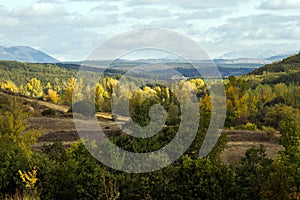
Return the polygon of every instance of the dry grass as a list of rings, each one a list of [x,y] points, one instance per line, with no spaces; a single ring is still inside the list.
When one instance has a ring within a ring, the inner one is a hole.
[[[280,137],[279,133],[274,133],[274,134],[270,136],[270,134],[266,132],[260,131],[255,131],[233,130],[225,130],[227,131],[223,131],[223,133],[227,134],[228,142],[227,142],[225,150],[222,152],[221,157],[222,161],[230,165],[235,165],[239,163],[241,157],[243,157],[246,151],[252,147],[257,147],[261,145],[263,145],[266,149],[267,156],[270,158],[274,157],[279,151],[283,149],[283,148],[279,143],[279,137]]]
[[[69,107],[46,102],[24,97],[18,97],[34,108],[34,114],[27,121],[29,127],[36,128],[42,128],[44,132],[43,136],[37,141],[39,142],[33,147],[39,149],[43,144],[50,144],[59,139],[64,145],[68,146],[79,139],[72,116],[67,114]],[[275,156],[278,151],[282,150],[282,146],[280,146],[278,142],[280,134],[276,132],[272,133],[260,131],[230,130],[224,130],[223,133],[227,134],[228,140],[226,149],[221,153],[221,159],[226,163],[231,165],[238,163],[241,157],[245,154],[246,150],[254,146],[264,145],[266,147],[267,155],[271,157]],[[97,113],[96,115],[102,128],[107,135],[121,130],[114,121],[111,113]],[[59,114],[54,116],[42,116],[41,112],[48,108],[58,111]],[[128,121],[128,117],[117,116],[119,121]],[[0,95],[12,95],[1,92]]]
[[[80,138],[77,132],[74,122],[74,118],[69,118],[58,116],[36,116],[30,117],[27,121],[28,127],[33,128],[38,128],[43,131],[43,135],[38,139],[38,143],[32,146],[33,148],[38,150],[44,145],[50,144],[56,141],[61,141],[67,148],[72,143],[78,141]],[[121,130],[114,121],[103,118],[99,118],[98,120],[101,127],[104,133],[108,135],[116,132]],[[88,130],[92,133],[89,135],[95,139],[99,133],[98,130],[89,130],[90,126],[88,121],[84,121]]]

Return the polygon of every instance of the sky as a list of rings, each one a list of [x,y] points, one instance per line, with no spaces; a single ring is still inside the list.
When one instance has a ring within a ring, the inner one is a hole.
[[[221,57],[225,58],[240,57],[261,58],[284,53],[299,51],[300,47],[300,0],[250,0],[246,1],[228,0],[224,1],[214,0],[94,0],[1,0],[0,5],[0,46],[30,46],[45,52],[62,61],[76,61],[86,59],[95,48],[105,41],[118,34],[142,28],[165,28],[179,33],[197,42],[207,53],[212,58]]]

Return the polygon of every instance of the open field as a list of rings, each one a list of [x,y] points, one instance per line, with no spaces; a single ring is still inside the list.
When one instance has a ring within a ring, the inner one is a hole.
[[[246,150],[254,146],[264,145],[266,147],[267,155],[271,157],[275,156],[278,151],[283,148],[278,144],[279,137],[278,133],[270,137],[267,133],[260,131],[229,130],[224,130],[222,134],[227,134],[228,141],[227,146],[223,153],[220,155],[223,161],[229,164],[233,164],[238,161],[241,156],[243,156]],[[33,117],[29,118],[28,123],[32,127],[38,128],[41,127],[45,132],[43,136],[39,138],[38,143],[33,147],[38,150],[42,145],[51,143],[58,140],[62,142],[67,146],[71,143],[79,139],[73,120],[73,118],[69,118],[56,116],[47,117],[42,116],[38,117]],[[100,125],[105,133],[108,135],[120,130],[120,129],[112,119],[108,119],[110,115],[109,113],[100,113],[108,118],[99,117]]]
[[[52,143],[56,141],[60,141],[67,147],[73,142],[77,141],[79,138],[71,113],[67,113],[69,107],[61,105],[58,105],[43,101],[24,97],[17,97],[26,102],[27,106],[30,106],[32,110],[32,115],[28,120],[28,127],[35,128],[41,128],[43,131],[43,136],[39,137],[37,144],[33,145],[33,149],[38,150],[44,145]],[[274,157],[278,151],[279,151],[283,148],[278,144],[280,133],[275,133],[271,135],[265,132],[261,131],[230,130],[229,130],[224,130],[222,134],[227,134],[228,141],[227,142],[226,148],[221,155],[221,159],[226,163],[232,165],[236,164],[246,151],[248,149],[254,146],[265,145],[267,154],[270,157]],[[111,113],[103,113],[103,112],[96,115],[104,133],[108,135],[120,130],[119,126],[113,121]],[[56,111],[55,115],[44,116],[40,113],[50,108]],[[123,121],[129,120],[128,118],[122,117],[118,117],[118,120]],[[1,92],[1,95],[12,95]]]
[[[268,157],[275,157],[278,152],[279,151],[283,149],[283,148],[279,143],[279,137],[280,137],[279,133],[276,133],[272,135],[269,135],[268,133],[261,131],[256,131],[234,130],[224,130],[223,133],[228,135],[227,136],[228,140],[226,145],[226,149],[224,151],[221,155],[221,159],[226,163],[232,165],[237,164],[242,156],[243,156],[248,149],[254,146],[258,146],[262,145],[266,148],[266,152]]]

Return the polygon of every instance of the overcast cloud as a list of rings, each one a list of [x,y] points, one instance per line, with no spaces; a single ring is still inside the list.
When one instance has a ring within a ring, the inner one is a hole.
[[[295,9],[299,9],[300,7],[300,1],[298,0],[268,0],[264,2],[260,5],[260,8],[265,9]]]
[[[129,0],[125,1],[117,0],[44,0],[40,1],[32,0],[25,1],[21,0],[1,0],[0,5],[0,46],[9,46],[24,45],[40,49],[61,60],[84,60],[100,44],[113,36],[133,29],[149,27],[166,28],[176,31],[198,42],[213,59],[231,51],[252,52],[254,58],[257,51],[257,56],[263,54],[273,54],[285,52],[290,52],[300,49],[300,4],[299,0],[252,0],[243,2],[234,0],[223,1],[215,0],[206,1],[202,0]]]

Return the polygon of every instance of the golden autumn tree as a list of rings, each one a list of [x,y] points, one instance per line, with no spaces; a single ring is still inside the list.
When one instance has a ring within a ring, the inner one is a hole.
[[[16,93],[20,91],[19,90],[15,83],[14,82],[10,80],[7,80],[3,82],[0,82],[0,88],[6,90]]]
[[[82,94],[83,84],[82,80],[78,80],[74,78],[71,78],[68,82],[64,90],[64,97],[63,95],[64,102],[66,105],[70,105],[72,104],[72,100],[79,101],[82,99]],[[74,93],[74,99],[73,96],[73,91]]]
[[[200,128],[204,129],[207,128],[210,122],[212,106],[211,99],[211,95],[210,97],[207,93],[205,96],[200,99],[199,108],[200,106]]]
[[[233,86],[229,86],[226,91],[227,103],[227,117],[226,119],[227,125],[230,125],[238,119],[242,117],[242,116],[246,116],[248,113],[248,96],[245,94],[240,94],[239,88]]]
[[[49,93],[45,96],[46,100],[54,103],[58,103],[59,99],[59,97],[57,93],[57,92],[52,89],[49,89],[48,92]]]
[[[26,95],[31,96],[37,98],[39,98],[43,96],[43,89],[41,83],[41,81],[35,78],[31,78],[33,79],[30,79],[27,83],[25,87],[26,93]]]
[[[45,87],[44,91],[44,95],[43,99],[50,102],[57,103],[58,103],[59,99],[59,97],[57,93],[53,88],[51,84],[48,82]]]
[[[95,105],[97,110],[101,111],[102,109],[102,108],[104,101],[104,92],[105,92],[103,87],[102,85],[98,83],[95,88]]]

